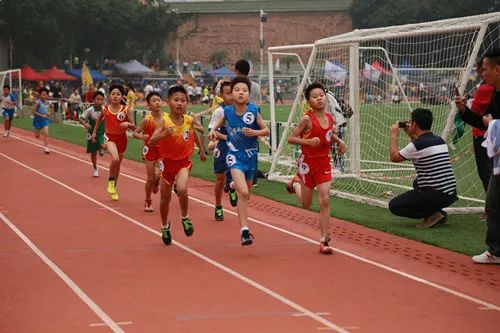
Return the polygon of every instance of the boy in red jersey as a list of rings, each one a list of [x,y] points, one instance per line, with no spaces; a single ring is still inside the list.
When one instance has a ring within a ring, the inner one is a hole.
[[[160,206],[162,241],[167,245],[171,244],[172,240],[168,218],[172,189],[175,181],[177,188],[177,194],[181,210],[181,220],[185,235],[189,237],[194,233],[194,227],[188,215],[188,196],[187,185],[190,171],[192,167],[191,156],[194,150],[194,143],[199,147],[200,161],[205,161],[206,158],[203,147],[195,131],[196,124],[193,117],[185,114],[188,102],[188,95],[186,89],[181,86],[172,86],[168,92],[168,102],[170,113],[166,114],[157,124],[157,127],[149,142],[150,147],[158,143],[160,156],[162,158],[163,168],[160,184],[161,200]]]
[[[129,114],[127,106],[121,104],[124,93],[124,88],[120,85],[115,84],[110,86],[109,93],[109,103],[104,107],[103,111],[97,121],[92,134],[91,140],[95,143],[96,137],[96,133],[102,121],[105,121],[105,142],[103,146],[110,154],[112,158],[109,169],[109,177],[107,190],[110,195],[112,200],[117,201],[119,198],[116,188],[116,183],[119,176],[121,162],[125,151],[127,147],[127,129],[135,129],[135,125],[128,119],[133,119]]]
[[[147,178],[145,185],[145,192],[146,198],[145,200],[144,211],[149,212],[153,212],[154,210],[152,206],[151,193],[157,193],[159,186],[159,175],[155,166],[161,167],[161,159],[159,153],[159,148],[158,144],[153,146],[148,146],[151,137],[156,129],[156,124],[163,119],[163,113],[161,109],[162,101],[161,95],[157,92],[150,92],[146,98],[151,113],[147,115],[133,133],[133,137],[144,141],[144,145],[142,153],[146,168]]]
[[[326,88],[320,83],[313,83],[305,89],[305,96],[310,108],[302,117],[297,126],[288,139],[288,144],[301,145],[301,155],[298,160],[298,173],[287,185],[287,192],[296,193],[303,208],[309,209],[312,203],[314,187],[318,190],[318,202],[320,209],[320,215],[319,219],[321,232],[320,252],[324,254],[332,254],[333,250],[329,245],[330,238],[328,234],[328,227],[330,215],[330,201],[329,192],[332,179],[330,150],[333,143],[338,143],[340,155],[346,151],[346,144],[335,135],[334,119],[332,115],[326,112]]]

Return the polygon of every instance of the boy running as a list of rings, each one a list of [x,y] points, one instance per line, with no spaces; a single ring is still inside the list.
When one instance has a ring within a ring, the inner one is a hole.
[[[162,101],[160,93],[154,91],[149,93],[146,99],[148,106],[151,113],[145,116],[138,128],[133,132],[133,137],[144,141],[144,146],[142,152],[147,174],[147,179],[145,185],[145,200],[144,211],[149,212],[153,212],[154,210],[152,206],[151,193],[157,193],[159,188],[159,172],[157,172],[158,167],[160,166],[161,160],[159,153],[159,145],[148,146],[150,139],[153,135],[156,129],[156,124],[160,122],[163,118],[163,113],[161,109]]]
[[[49,103],[47,102],[48,92],[47,88],[41,88],[39,94],[39,100],[35,101],[33,112],[33,124],[35,136],[38,140],[42,134],[44,142],[44,153],[49,154],[50,152],[48,148],[48,134],[49,118],[50,114],[49,109]]]
[[[186,115],[188,100],[188,95],[186,89],[182,86],[174,86],[169,89],[167,96],[167,100],[170,111],[157,123],[157,127],[149,142],[149,147],[154,147],[158,142],[159,146],[159,153],[163,163],[163,167],[160,184],[161,200],[160,206],[162,241],[168,246],[172,241],[170,230],[170,223],[168,219],[171,194],[174,183],[177,185],[177,194],[181,211],[181,220],[185,235],[189,237],[194,233],[194,227],[188,215],[188,196],[187,185],[190,171],[192,167],[191,156],[194,150],[194,144],[198,145],[200,156],[200,160],[205,161],[206,159],[204,151],[200,141],[194,130],[195,124],[192,116]]]
[[[216,130],[224,125],[227,129],[227,144],[229,149],[226,158],[226,163],[230,170],[238,197],[237,209],[241,227],[241,245],[251,245],[253,236],[248,229],[247,207],[253,178],[256,171],[256,167],[258,136],[267,136],[269,131],[259,112],[259,108],[255,105],[248,102],[251,89],[251,84],[248,78],[244,77],[235,77],[231,82],[231,88],[233,100],[233,104],[224,108],[224,114],[211,130],[209,136],[211,140],[217,140],[217,135]]]
[[[82,125],[87,130],[86,134],[87,144],[87,153],[91,153],[91,160],[93,167],[93,171],[92,173],[93,177],[99,177],[99,174],[97,166],[97,154],[99,150],[104,143],[104,130],[105,132],[104,122],[101,122],[99,127],[96,132],[96,140],[92,142],[92,134],[98,118],[99,118],[102,112],[102,107],[104,100],[104,94],[99,91],[95,91],[92,96],[93,102],[94,100],[94,105],[90,107],[86,110],[80,115],[79,121]]]
[[[109,169],[109,177],[107,190],[110,195],[112,200],[116,201],[120,199],[116,189],[116,184],[119,176],[120,168],[124,153],[127,147],[127,129],[135,129],[134,124],[128,119],[131,119],[127,106],[121,104],[124,94],[124,88],[120,85],[115,84],[110,86],[109,95],[109,104],[105,106],[94,127],[91,139],[95,143],[97,136],[97,130],[102,122],[105,121],[105,141],[103,148],[107,149],[111,156],[111,161]]]
[[[226,180],[227,165],[226,164],[226,155],[228,150],[227,141],[227,130],[225,126],[216,129],[217,140],[209,142],[209,149],[213,149],[214,163],[213,161],[214,173],[216,175],[215,192],[215,211],[214,216],[216,221],[223,221],[224,219],[222,204],[222,194],[225,186]],[[231,82],[227,81],[223,81],[220,85],[220,92],[223,102],[214,112],[209,123],[208,128],[209,132],[214,127],[224,115],[224,108],[232,104]],[[230,197],[232,206],[236,206],[236,202],[231,199],[231,194],[237,199],[235,190],[230,188]]]
[[[326,88],[320,83],[313,83],[305,89],[305,96],[310,108],[302,117],[297,126],[288,138],[288,144],[301,145],[301,154],[298,160],[298,173],[287,185],[287,192],[296,194],[303,208],[309,209],[313,198],[314,186],[318,192],[318,202],[320,209],[319,219],[321,232],[320,247],[319,252],[325,254],[332,254],[333,250],[329,245],[330,238],[328,234],[328,227],[330,216],[330,201],[329,192],[332,179],[330,150],[333,143],[338,143],[338,153],[343,154],[346,150],[346,144],[335,135],[334,117],[325,111],[326,103]]]
[[[7,84],[3,86],[3,93],[0,97],[0,103],[4,120],[4,130],[3,137],[8,137],[10,133],[10,130],[14,115],[17,102],[15,95],[11,94],[11,87]]]

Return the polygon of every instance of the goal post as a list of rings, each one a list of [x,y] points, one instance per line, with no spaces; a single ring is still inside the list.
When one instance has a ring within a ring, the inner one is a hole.
[[[393,163],[389,160],[389,128],[397,121],[408,120],[411,110],[418,108],[429,108],[434,115],[433,132],[442,136],[450,147],[450,155],[457,184],[459,199],[449,211],[454,212],[472,212],[484,210],[485,193],[477,174],[472,147],[471,129],[468,125],[464,134],[460,135],[460,120],[456,116],[456,108],[453,101],[457,87],[462,95],[473,94],[480,80],[474,69],[475,61],[491,48],[500,47],[500,12],[469,17],[381,28],[357,30],[344,34],[317,40],[309,49],[309,59],[284,129],[275,138],[278,145],[273,155],[269,175],[270,179],[286,182],[296,173],[296,160],[300,152],[298,148],[287,143],[287,137],[302,115],[303,91],[308,83],[316,81],[323,83],[328,89],[328,101],[338,105],[335,109],[345,115],[345,122],[336,128],[347,144],[348,152],[340,157],[332,150],[332,169],[334,176],[331,193],[354,200],[386,207],[391,198],[412,188],[416,174],[411,162]],[[297,52],[293,45],[269,48],[269,76],[273,71],[273,55],[288,52]],[[398,138],[398,146],[402,147],[408,143],[408,138]],[[274,89],[275,80],[270,80],[270,92]],[[271,120],[275,106],[271,102]]]
[[[22,79],[21,74],[21,69],[9,69],[11,70],[0,71],[0,88],[3,88],[4,85],[8,85],[11,87],[11,91],[17,98],[19,107],[22,107],[23,103]]]

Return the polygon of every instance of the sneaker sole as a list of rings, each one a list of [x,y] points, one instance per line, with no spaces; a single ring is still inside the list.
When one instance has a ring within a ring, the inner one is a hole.
[[[253,242],[250,238],[250,240],[243,241],[241,244],[242,246],[246,246],[254,244],[253,243]]]

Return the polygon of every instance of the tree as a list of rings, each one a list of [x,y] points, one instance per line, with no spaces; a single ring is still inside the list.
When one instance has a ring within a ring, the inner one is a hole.
[[[475,0],[472,4],[470,0],[443,0],[439,1],[431,0],[353,0],[350,11],[353,24],[353,28],[372,28],[412,23],[431,21],[449,18],[468,16],[492,12],[500,10],[500,1],[496,0]]]
[[[296,60],[297,59],[293,56],[289,55],[281,58],[281,62],[282,61],[286,64],[287,72],[288,74],[290,69],[290,64]]]
[[[240,57],[245,60],[249,61],[250,62],[255,62],[257,59],[257,57],[253,51],[246,49],[248,50],[243,51],[243,52]]]
[[[213,65],[214,68],[218,68],[223,66],[225,62],[229,59],[226,51],[224,50],[218,50],[211,54],[209,58],[209,62]]]

